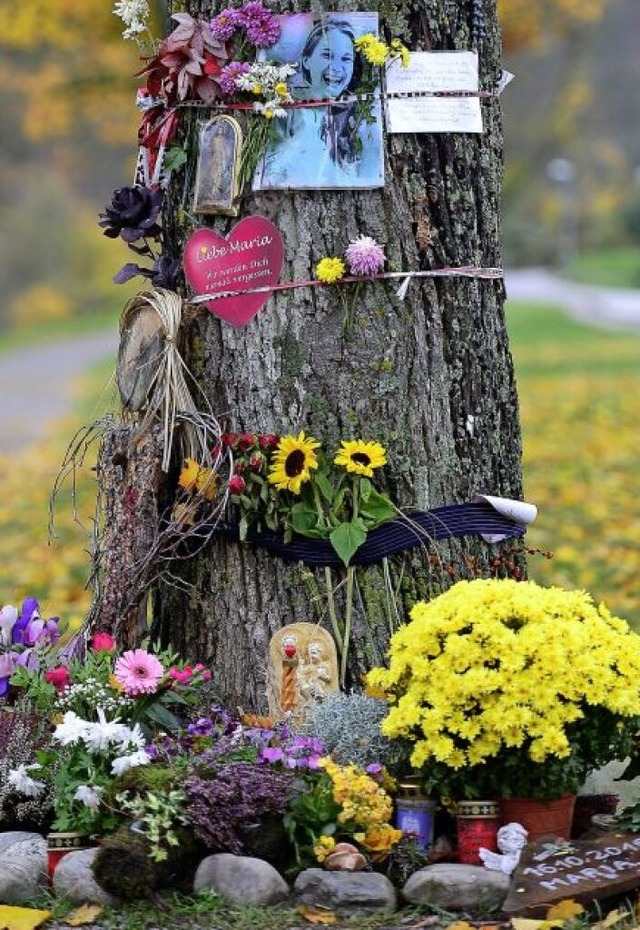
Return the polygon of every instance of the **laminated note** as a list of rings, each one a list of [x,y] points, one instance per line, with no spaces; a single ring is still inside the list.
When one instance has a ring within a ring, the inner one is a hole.
[[[479,92],[477,53],[466,51],[437,51],[433,52],[412,52],[409,66],[404,68],[399,59],[394,59],[386,68],[386,101],[387,131],[391,133],[425,133],[448,132],[481,133],[483,129],[479,97],[452,96],[446,97],[436,95],[445,92]]]

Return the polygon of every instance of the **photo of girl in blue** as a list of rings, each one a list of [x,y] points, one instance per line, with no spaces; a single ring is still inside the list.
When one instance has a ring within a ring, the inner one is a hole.
[[[368,119],[362,119],[362,107],[352,97],[362,92],[363,60],[355,45],[356,38],[367,33],[377,34],[378,18],[376,13],[336,13],[323,15],[301,14],[281,17],[282,32],[278,43],[269,49],[269,58],[277,63],[297,63],[299,69],[289,85],[295,101],[314,101],[314,106],[292,108],[285,119],[278,120],[274,139],[258,166],[253,186],[255,190],[286,189],[372,188],[383,185],[383,162],[381,108],[379,98],[367,100]],[[333,101],[324,105],[317,105],[317,101]]]

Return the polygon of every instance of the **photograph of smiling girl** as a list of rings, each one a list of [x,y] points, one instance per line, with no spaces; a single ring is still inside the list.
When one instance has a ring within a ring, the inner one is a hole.
[[[293,14],[280,17],[281,34],[277,43],[268,50],[269,59],[276,62],[297,64],[297,71],[289,83],[295,101],[336,101],[326,105],[291,108],[285,117],[274,120],[271,142],[257,167],[253,183],[253,190],[284,189],[306,189],[375,188],[384,184],[381,104],[378,85],[367,80],[365,99],[359,102],[351,98],[365,92],[363,78],[365,62],[353,43],[364,34],[378,32],[378,14],[374,12],[357,13]]]

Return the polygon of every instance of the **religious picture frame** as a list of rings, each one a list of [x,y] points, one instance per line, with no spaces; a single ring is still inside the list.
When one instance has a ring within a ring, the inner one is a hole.
[[[240,190],[238,181],[240,156],[242,145],[242,130],[239,124],[234,118],[227,115],[217,115],[202,125],[199,130],[198,156],[194,189],[193,212],[197,214],[220,214],[230,216],[237,216],[239,211],[238,196]]]

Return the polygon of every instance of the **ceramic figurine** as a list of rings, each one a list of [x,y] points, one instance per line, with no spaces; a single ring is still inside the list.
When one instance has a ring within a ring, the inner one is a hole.
[[[521,824],[513,822],[500,827],[497,834],[497,845],[501,852],[496,853],[482,847],[478,850],[478,854],[485,867],[489,869],[499,871],[507,875],[512,874],[519,862],[522,850],[527,842],[528,833]]]

